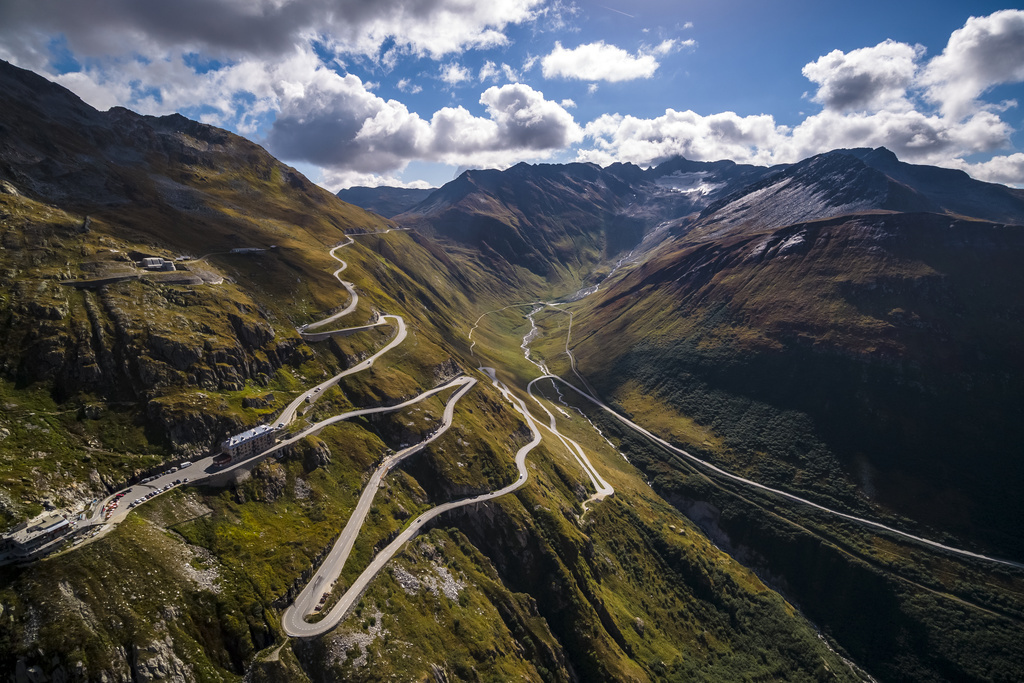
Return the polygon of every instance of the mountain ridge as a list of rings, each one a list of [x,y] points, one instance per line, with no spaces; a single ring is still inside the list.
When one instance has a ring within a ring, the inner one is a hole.
[[[862,149],[839,149],[817,155],[786,167],[705,207],[698,219],[725,226],[744,222],[767,227],[777,227],[813,218],[822,218],[868,210],[945,213],[998,222],[1024,223],[1024,192],[1002,186],[975,180],[962,171],[906,164],[885,148]],[[750,216],[750,205],[754,202],[762,215]]]

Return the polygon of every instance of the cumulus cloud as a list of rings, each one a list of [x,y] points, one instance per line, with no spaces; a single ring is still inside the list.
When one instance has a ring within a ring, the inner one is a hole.
[[[837,49],[804,66],[802,74],[820,87],[813,99],[828,109],[843,111],[877,111],[883,109],[909,110],[913,105],[907,100],[907,90],[913,82],[918,68],[917,62],[924,53],[923,47],[888,40],[873,47],[858,49],[845,53]]]
[[[367,91],[355,75],[342,76],[321,67],[301,82],[281,85],[280,111],[266,140],[272,152],[288,160],[305,161],[333,170],[335,179],[361,174],[393,174],[414,159],[453,164],[507,166],[521,160],[541,158],[581,140],[581,128],[561,105],[545,99],[542,93],[520,83],[489,87],[479,98],[488,116],[475,116],[463,107],[446,107],[436,111],[428,122],[396,100],[387,100]]]
[[[507,44],[506,27],[534,19],[544,0],[491,0],[487,2],[466,2],[462,0],[372,0],[306,0],[247,2],[232,0],[179,0],[173,3],[103,0],[70,3],[63,0],[5,0],[0,6],[0,43],[14,47],[24,64],[33,60],[33,49],[43,54],[47,34],[63,34],[74,53],[94,57],[116,54],[148,54],[152,51],[184,46],[219,56],[268,55],[288,54],[295,45],[319,36],[332,50],[375,56],[386,42],[435,59],[473,47],[488,47]]]
[[[450,63],[441,68],[440,79],[451,86],[470,80],[472,76],[469,69],[457,63]]]
[[[346,188],[357,186],[374,187],[382,186],[421,189],[431,189],[431,185],[425,181],[419,180],[407,182],[392,174],[385,174],[363,173],[344,170],[326,169],[316,181],[320,185],[333,192]]]
[[[678,111],[669,108],[663,116],[647,119],[618,114],[601,116],[585,126],[585,136],[595,143],[592,149],[580,151],[580,160],[606,164],[617,160],[631,162],[646,166],[657,163],[675,155],[680,155],[696,160],[734,159],[740,161],[766,164],[773,163],[774,150],[786,137],[787,129],[776,124],[770,115],[741,117],[731,112],[702,116],[692,111]]]
[[[963,170],[976,178],[989,182],[1012,185],[1024,184],[1024,153],[1014,153],[1014,154],[994,157],[988,161],[972,164],[958,160],[954,160],[953,167]]]
[[[929,62],[922,81],[928,87],[927,96],[929,100],[939,105],[943,113],[953,118],[962,118],[985,106],[978,102],[979,96],[997,85],[1024,81],[1024,10],[1002,10],[985,17],[971,17],[962,28],[954,31],[944,51]]]
[[[632,55],[623,49],[599,41],[568,49],[564,48],[560,42],[556,42],[553,51],[541,60],[542,72],[545,78],[562,78],[579,80],[616,82],[630,80],[651,78],[659,66],[659,62],[651,54],[642,54]]]
[[[541,151],[562,149],[582,139],[582,131],[568,112],[559,104],[545,99],[542,93],[522,84],[510,84],[499,88],[491,87],[481,95],[480,101],[486,108],[490,117],[499,125],[499,133],[508,149],[525,149]]]
[[[1009,144],[1010,127],[993,114],[984,111],[963,122],[915,111],[884,111],[872,113],[845,113],[829,110],[807,118],[794,128],[777,124],[771,115],[742,116],[729,112],[703,116],[691,111],[681,112],[669,109],[664,115],[650,119],[606,114],[585,126],[585,136],[593,142],[593,148],[579,152],[579,159],[604,164],[619,160],[646,166],[678,154],[696,160],[730,159],[740,162],[766,165],[795,162],[812,155],[838,148],[886,146],[906,161],[951,166],[959,165],[957,158],[975,153],[992,152]]]
[[[272,152],[288,160],[302,160],[326,167],[341,167],[360,172],[384,173],[402,167],[405,160],[415,153],[418,138],[428,134],[426,123],[396,100],[385,100],[366,90],[359,78],[353,75],[341,76],[331,70],[314,66],[310,72],[293,81],[282,81],[277,84],[279,96],[279,110],[268,136],[267,143]]]

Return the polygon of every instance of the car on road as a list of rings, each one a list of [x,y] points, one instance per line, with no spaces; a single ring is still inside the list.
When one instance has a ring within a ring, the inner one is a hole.
[[[194,464],[190,461],[184,461],[179,465],[179,469],[183,469],[188,467]]]

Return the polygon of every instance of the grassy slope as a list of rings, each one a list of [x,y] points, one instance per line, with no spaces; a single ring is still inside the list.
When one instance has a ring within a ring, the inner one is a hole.
[[[807,495],[832,507],[864,513],[963,547],[983,539],[998,554],[1019,548],[1019,498],[1014,493],[1022,477],[1018,462],[1007,456],[1019,442],[1020,328],[1020,229],[937,217],[878,215],[819,222],[720,241],[679,240],[577,310],[574,337],[581,370],[603,395],[653,431],[733,471]],[[1018,572],[952,559],[751,493],[724,482],[711,482],[668,454],[658,452],[596,414],[602,428],[618,437],[659,492],[693,517],[732,552],[763,571],[874,674],[889,678],[1013,679],[1022,664],[1008,644],[1021,632],[1023,584]],[[949,619],[971,624],[971,629],[948,629]]]
[[[1015,262],[1022,248],[1020,230],[935,217],[879,215],[809,224],[725,243],[681,243],[640,267],[579,314],[578,354],[583,370],[611,366],[611,372],[590,373],[602,392],[638,414],[651,415],[664,402],[719,436],[706,446],[729,467],[859,510],[874,502],[894,512],[990,543],[1005,553],[1020,547],[1017,497],[997,495],[1024,482],[1024,470],[1007,454],[1021,438],[1021,403],[1014,398],[1022,381],[1019,302],[1024,285]],[[770,251],[802,233],[805,241],[783,253]],[[751,256],[766,243],[768,255]]]

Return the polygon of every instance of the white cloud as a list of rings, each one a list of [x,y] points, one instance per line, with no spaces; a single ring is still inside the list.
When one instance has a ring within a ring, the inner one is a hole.
[[[692,39],[683,40],[673,39],[666,39],[650,50],[652,54],[660,56],[665,56],[681,49],[686,48],[691,48],[696,47],[696,41]]]
[[[271,64],[249,59],[200,74],[187,64],[181,54],[168,54],[157,56],[145,61],[127,60],[118,63],[116,69],[93,65],[83,71],[52,76],[53,80],[71,89],[92,106],[103,110],[115,105],[128,106],[142,114],[161,115],[192,108],[213,109],[202,113],[206,122],[221,126],[229,126],[244,134],[254,132],[258,119],[277,109],[273,80],[295,71],[305,74],[317,60],[314,55],[297,51]]]
[[[479,82],[492,81],[497,81],[503,76],[506,81],[512,82],[516,82],[520,80],[520,76],[511,66],[506,63],[502,63],[500,67],[492,61],[487,60],[481,68],[478,77]]]
[[[401,78],[396,84],[397,89],[403,92],[406,92],[410,94],[417,94],[422,92],[422,87],[417,84],[413,84],[408,78]]]
[[[994,157],[988,161],[971,164],[957,159],[951,166],[963,170],[976,178],[989,182],[1020,186],[1024,184],[1024,153],[1015,153],[1010,155]]]
[[[468,68],[454,62],[446,65],[442,68],[439,77],[443,81],[451,86],[470,80],[472,76]]]
[[[98,74],[86,72],[72,72],[55,77],[54,81],[74,92],[84,101],[98,110],[104,111],[132,99],[132,89],[129,83],[123,81],[113,82],[98,78]]]
[[[656,55],[663,56],[671,53],[675,47],[677,42],[675,39],[666,39],[652,49],[651,52]]]
[[[307,43],[313,36],[322,39],[329,48],[339,52],[375,56],[385,44],[437,59],[470,48],[482,48],[508,44],[505,27],[534,20],[545,0],[490,0],[484,3],[461,0],[432,0],[426,3],[409,0],[305,0],[249,2],[234,0],[178,0],[172,7],[164,3],[129,0],[105,0],[101,2],[66,2],[62,0],[36,0],[0,5],[0,44],[10,47],[7,56],[18,55],[17,63],[29,65],[34,50],[43,55],[50,35],[63,34],[74,53],[92,58],[110,55],[150,54],[175,47],[230,58],[259,55],[267,57],[289,53],[294,45]]]
[[[487,109],[489,115],[499,126],[500,132],[509,149],[559,150],[582,140],[582,131],[568,112],[559,104],[545,99],[542,93],[522,84],[510,84],[499,88],[491,87],[481,95],[480,101]]]
[[[886,146],[905,161],[943,165],[957,165],[954,159],[975,153],[990,152],[1008,145],[1009,126],[991,113],[981,112],[963,123],[914,111],[899,112],[845,113],[829,110],[808,118],[794,128],[778,125],[771,115],[741,116],[731,112],[703,116],[691,111],[680,112],[670,109],[662,116],[648,119],[619,115],[605,115],[586,125],[584,135],[594,143],[593,148],[579,152],[579,159],[604,164],[619,160],[646,166],[678,154],[695,160],[731,159],[740,162],[766,165],[794,162],[815,154],[838,148]]]
[[[315,182],[332,192],[355,186],[376,187],[382,186],[421,189],[431,189],[431,185],[425,181],[419,180],[408,182],[402,180],[393,174],[377,174],[325,169]]]
[[[593,94],[597,92],[599,88],[598,84],[594,83],[590,83],[587,90],[588,94]]]
[[[302,83],[281,83],[280,111],[266,140],[271,151],[286,160],[311,162],[333,172],[334,183],[339,178],[351,179],[356,174],[392,175],[413,160],[434,161],[450,164],[505,167],[522,160],[544,158],[581,140],[582,130],[563,106],[545,99],[542,93],[520,83],[488,88],[479,98],[488,116],[475,116],[463,107],[446,107],[435,112],[428,122],[396,100],[385,100],[365,90],[357,76],[342,76],[320,66],[303,76]]]
[[[789,161],[832,149],[844,147],[887,147],[905,161],[950,166],[952,159],[977,153],[988,153],[1009,145],[1010,127],[997,116],[987,112],[980,112],[969,119],[961,122],[938,115],[912,111],[882,111],[869,114],[861,113],[843,114],[833,111],[826,111],[806,119],[793,130],[792,138],[787,147],[782,147]]]
[[[697,42],[691,38],[684,40],[680,40],[677,38],[669,38],[652,47],[645,48],[644,51],[658,56],[663,57],[683,49],[693,48],[697,46]]]
[[[820,87],[812,99],[826,108],[842,111],[877,111],[883,109],[907,110],[913,107],[906,97],[907,90],[913,82],[918,70],[917,62],[924,55],[924,48],[888,40],[875,46],[853,50],[848,53],[835,50],[804,67],[802,74]]]
[[[617,114],[601,116],[585,126],[585,136],[594,141],[594,148],[580,152],[580,160],[606,164],[615,161],[623,161],[646,165],[654,164],[674,155],[681,155],[693,160],[714,160],[727,158],[754,163],[773,163],[773,149],[786,139],[787,129],[776,124],[770,115],[741,117],[732,112],[703,116],[691,111],[680,112],[668,108],[663,116],[652,119],[645,119]]]
[[[483,82],[489,80],[496,80],[500,72],[494,61],[487,60],[481,68],[478,75],[478,81]]]
[[[574,108],[578,105],[576,103],[573,99],[566,98],[561,101],[560,104],[564,109]]]
[[[929,63],[921,81],[928,87],[927,98],[940,106],[943,113],[951,118],[962,118],[986,106],[978,101],[979,96],[998,84],[1024,82],[1024,10],[1003,10],[984,17],[971,17],[962,28],[953,32],[944,51]]]
[[[652,77],[660,64],[651,54],[642,54],[632,55],[623,49],[599,41],[594,43],[584,44],[572,49],[566,49],[557,41],[553,51],[542,59],[542,72],[545,78],[562,78],[593,81],[604,81],[615,82]]]
[[[563,0],[553,0],[536,10],[537,20],[535,31],[561,34],[569,32],[578,32],[579,28],[573,22],[576,16],[582,13],[582,9],[573,2],[567,2]]]

